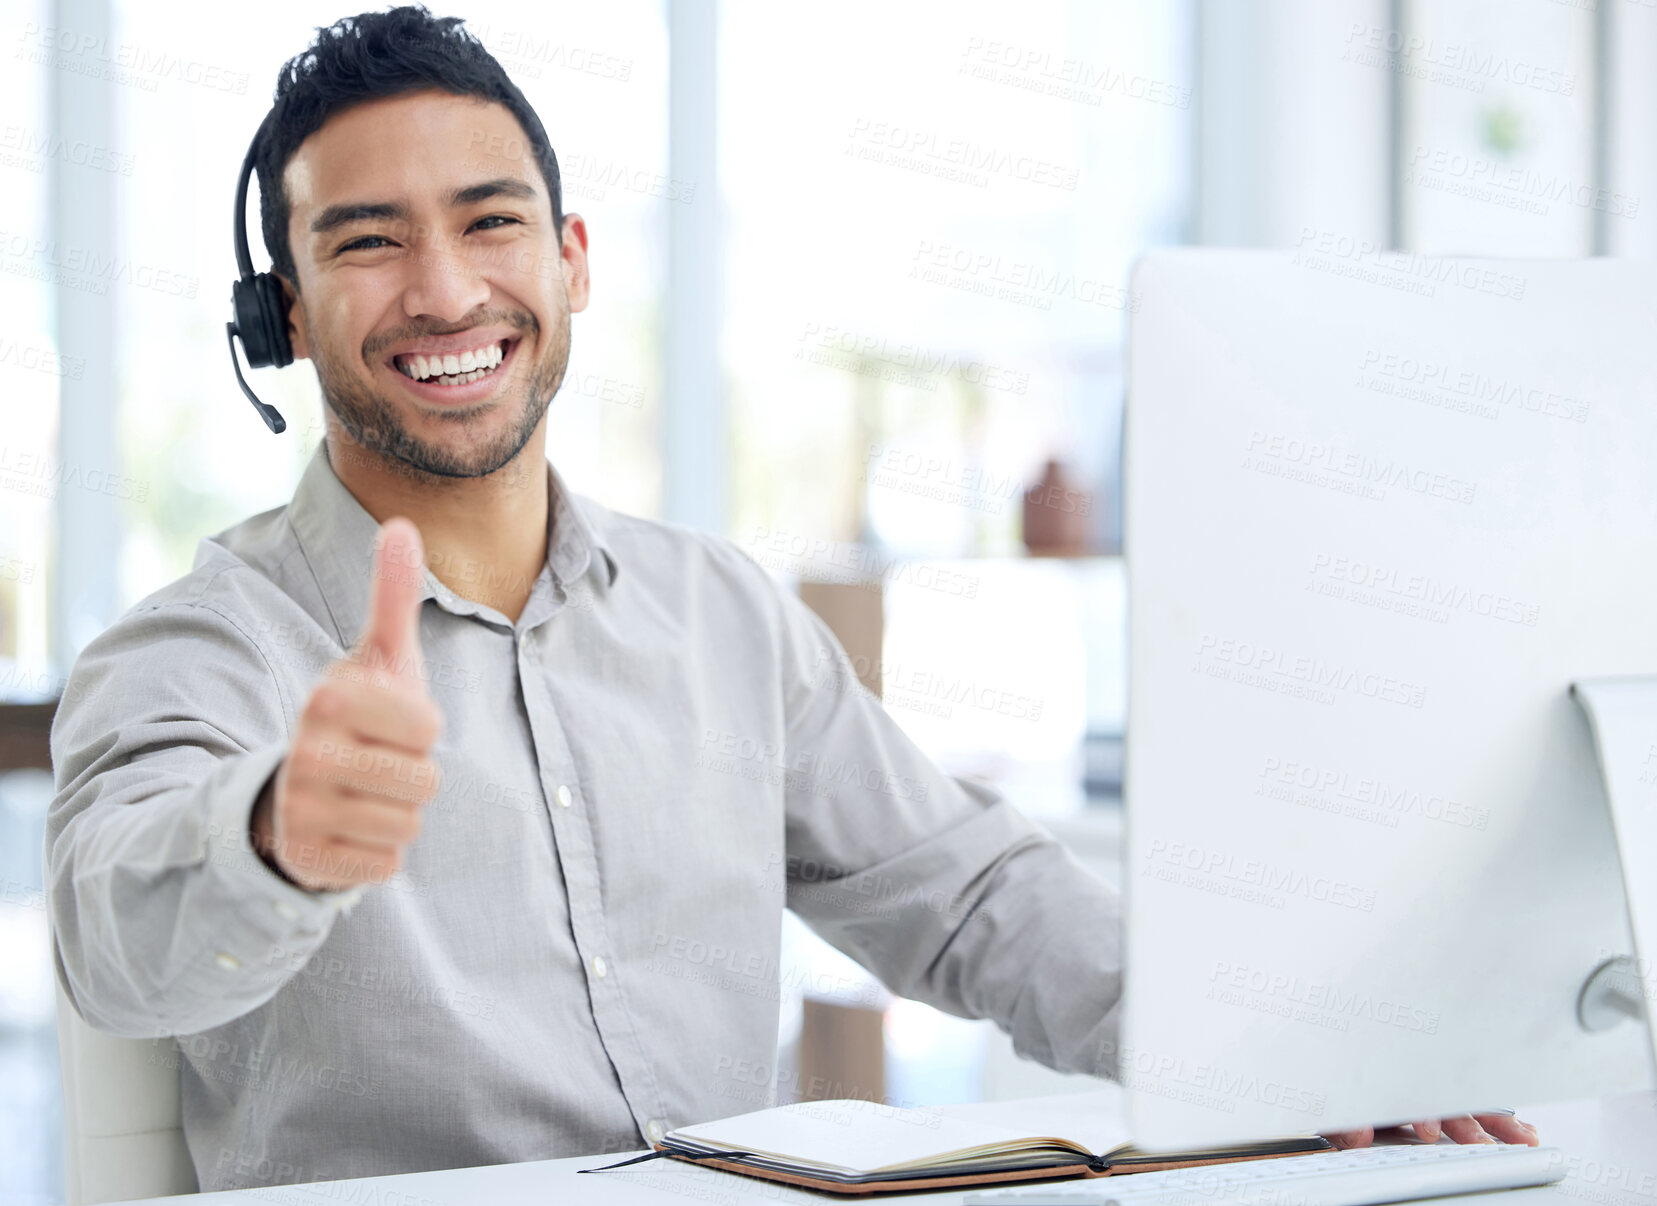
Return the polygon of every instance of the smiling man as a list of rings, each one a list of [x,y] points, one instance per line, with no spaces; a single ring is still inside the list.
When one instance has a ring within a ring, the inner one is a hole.
[[[60,984],[88,1023],[122,1036],[177,1036],[185,1131],[203,1190],[629,1150],[674,1127],[766,1105],[752,1073],[776,1062],[780,918],[787,906],[903,995],[1004,1026],[1022,1053],[1058,1068],[1114,1074],[1120,977],[1118,898],[992,790],[940,774],[863,688],[827,627],[729,540],[608,510],[569,491],[547,459],[545,417],[568,362],[571,314],[588,305],[587,229],[561,207],[557,163],[538,118],[492,58],[457,22],[405,7],[337,22],[283,69],[258,159],[265,242],[288,295],[291,345],[316,368],[328,429],[290,503],[203,541],[191,573],[141,602],[84,651],[52,734],[58,788],[45,843]],[[1518,1123],[1489,1119],[1504,1139],[1530,1140]],[[1446,1127],[1469,1141],[1485,1133],[1464,1118]]]

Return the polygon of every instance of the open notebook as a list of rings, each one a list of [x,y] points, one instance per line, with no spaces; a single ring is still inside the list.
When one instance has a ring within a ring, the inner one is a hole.
[[[1104,1091],[1011,1101],[905,1109],[860,1100],[834,1100],[793,1104],[675,1129],[655,1146],[666,1154],[750,1175],[842,1193],[928,1188],[1063,1176],[1094,1176],[1331,1150],[1330,1144],[1313,1134],[1243,1145],[1176,1152],[1146,1153],[1133,1147],[1120,1119],[1120,1093]]]

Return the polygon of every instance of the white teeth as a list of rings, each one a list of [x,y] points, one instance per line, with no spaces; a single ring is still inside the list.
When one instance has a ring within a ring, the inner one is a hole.
[[[499,343],[454,355],[426,357],[418,354],[394,361],[394,367],[414,380],[426,380],[442,376],[460,377],[466,380],[474,380],[499,365],[505,356]]]

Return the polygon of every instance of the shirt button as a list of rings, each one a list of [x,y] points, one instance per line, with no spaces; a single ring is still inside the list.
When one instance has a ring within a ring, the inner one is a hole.
[[[560,785],[556,790],[555,796],[558,804],[562,807],[569,808],[572,803],[572,793],[567,785]]]
[[[607,975],[607,963],[601,955],[599,956],[594,956],[591,961],[591,966],[594,976],[601,979]]]
[[[298,911],[288,902],[284,900],[275,900],[272,905],[279,916],[288,921],[294,921],[298,919]]]
[[[240,960],[233,955],[227,952],[219,952],[216,956],[216,962],[223,968],[227,970],[235,970],[239,969],[241,965]]]
[[[652,1143],[660,1143],[667,1129],[662,1121],[658,1119],[652,1119],[648,1121],[646,1129],[648,1137]]]

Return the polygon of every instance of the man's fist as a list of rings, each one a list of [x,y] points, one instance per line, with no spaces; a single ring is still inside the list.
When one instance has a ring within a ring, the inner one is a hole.
[[[341,890],[360,884],[382,882],[403,865],[404,851],[420,832],[422,807],[436,791],[438,772],[430,754],[443,720],[422,679],[418,629],[423,579],[423,548],[418,530],[408,519],[394,518],[381,525],[373,569],[372,594],[366,628],[349,656],[329,666],[303,708],[291,748],[254,807],[250,824],[254,848],[285,877],[310,890]]]

